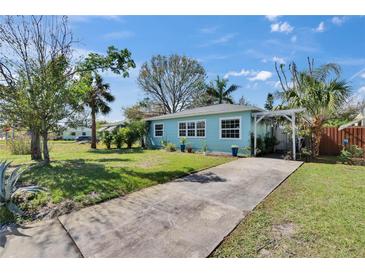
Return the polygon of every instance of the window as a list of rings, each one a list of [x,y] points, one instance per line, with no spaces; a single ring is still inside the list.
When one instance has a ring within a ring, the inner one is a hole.
[[[206,124],[204,120],[200,120],[202,121],[195,121],[179,122],[178,126],[179,130],[178,135],[179,133],[179,137],[195,137],[204,138],[206,130],[205,125]]]
[[[72,136],[76,136],[76,132],[71,132],[70,136],[71,135]]]
[[[86,132],[82,132],[82,136],[86,136]]]
[[[221,128],[220,137],[223,139],[240,139],[240,118],[229,118],[225,119],[220,119],[220,130]]]
[[[181,137],[185,137],[186,135],[186,123],[179,123],[179,136]]]
[[[163,135],[163,124],[155,124],[154,127],[154,136],[157,137],[162,137]]]
[[[188,130],[188,134],[186,134],[190,137],[194,137],[195,135],[195,124],[196,126],[195,122],[188,122],[187,125]]]
[[[198,121],[196,124],[197,131],[196,132],[196,136],[199,137],[205,137],[205,121]]]

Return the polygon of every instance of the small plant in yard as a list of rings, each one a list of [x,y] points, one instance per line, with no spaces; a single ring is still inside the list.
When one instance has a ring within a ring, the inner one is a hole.
[[[184,152],[185,151],[186,143],[187,140],[186,137],[181,137],[180,140],[181,146],[180,144],[181,152]]]
[[[238,153],[239,147],[238,145],[232,145],[231,148],[232,152],[232,156],[237,157]]]
[[[176,147],[175,144],[171,143],[167,143],[166,147],[165,145],[165,150],[169,152],[172,152],[176,151]]]
[[[191,143],[187,144],[187,149],[188,153],[192,153],[192,151],[193,149],[191,144],[189,144]]]
[[[251,152],[252,150],[251,146],[246,146],[242,148],[242,153],[245,157],[249,157],[251,156]]]
[[[15,168],[6,179],[6,172],[11,162],[4,161],[0,163],[0,207],[5,207],[11,212],[18,215],[23,215],[22,211],[14,204],[13,199],[16,194],[22,191],[34,193],[39,191],[42,189],[38,186],[18,187],[17,184],[18,180],[24,171],[20,172],[20,167]]]
[[[121,149],[122,146],[125,140],[124,141],[124,136],[122,131],[121,130],[121,129],[120,129],[113,132],[113,142],[117,148],[117,149]]]
[[[364,162],[360,160],[363,158],[364,152],[362,149],[355,145],[351,145],[347,147],[345,147],[343,148],[340,154],[339,159],[340,162],[352,165],[357,163]]]
[[[27,155],[31,154],[31,146],[29,137],[23,136],[13,140],[10,140],[7,145],[12,155]]]
[[[102,142],[106,145],[107,149],[110,149],[111,147],[111,145],[113,141],[113,134],[108,131],[104,131],[101,138]]]
[[[311,158],[312,154],[312,153],[310,149],[303,147],[300,152],[301,158],[302,159],[306,162],[310,161],[312,157]]]
[[[207,155],[208,151],[208,146],[206,142],[207,141],[202,141],[202,148],[201,149],[204,155]]]
[[[161,140],[161,147],[164,148],[166,147],[169,142],[167,141],[169,140]]]

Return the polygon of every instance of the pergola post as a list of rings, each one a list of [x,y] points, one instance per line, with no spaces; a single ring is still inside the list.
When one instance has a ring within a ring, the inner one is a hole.
[[[257,131],[256,127],[257,121],[257,117],[258,116],[254,115],[254,156],[256,156],[257,152]]]
[[[293,160],[296,160],[296,142],[295,138],[296,134],[295,129],[295,112],[293,112],[291,116],[292,128],[292,141],[293,145],[292,143],[293,153]]]

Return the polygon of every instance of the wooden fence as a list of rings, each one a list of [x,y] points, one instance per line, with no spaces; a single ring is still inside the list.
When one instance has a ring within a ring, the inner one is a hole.
[[[324,128],[320,145],[320,155],[338,155],[343,147],[345,141],[347,141],[349,145],[356,145],[360,147],[365,151],[365,127],[350,127],[340,131],[339,132],[338,128],[332,127],[327,127],[329,128]]]

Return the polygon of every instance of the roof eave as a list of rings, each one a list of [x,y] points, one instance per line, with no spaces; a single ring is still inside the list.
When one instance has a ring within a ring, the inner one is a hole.
[[[207,115],[211,115],[228,113],[243,112],[251,111],[252,112],[259,112],[264,110],[257,107],[253,107],[245,110],[234,110],[220,111],[205,113],[191,114],[172,116],[174,117],[165,117],[165,115],[155,117],[151,117],[144,120],[146,121],[165,120],[172,119],[176,119],[181,118],[198,116]]]

